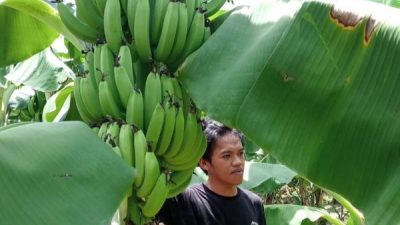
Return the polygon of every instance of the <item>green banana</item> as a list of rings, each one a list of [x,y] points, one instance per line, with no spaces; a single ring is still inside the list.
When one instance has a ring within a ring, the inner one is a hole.
[[[204,14],[198,11],[195,11],[195,12],[192,23],[188,32],[187,39],[184,48],[180,57],[177,62],[174,63],[179,64],[180,64],[187,56],[196,50],[201,46],[203,40],[205,28],[204,30],[205,22]]]
[[[103,44],[102,46],[101,44],[100,59],[100,70],[103,74],[103,76],[107,76],[110,77],[114,75],[113,70],[113,68],[115,64],[115,59],[111,49],[108,46],[108,44]]]
[[[199,126],[201,131],[201,126],[198,124],[196,114],[192,112],[190,112],[187,117],[186,121],[185,122],[185,129],[183,141],[178,152],[173,156],[165,158],[165,161],[169,164],[179,164],[179,162],[192,153],[195,146],[193,145],[196,143],[196,139],[199,135]]]
[[[135,162],[136,176],[134,182],[134,186],[137,188],[141,186],[143,182],[145,171],[145,161],[147,149],[147,141],[145,136],[142,130],[139,129],[139,130],[134,133],[134,156]]]
[[[96,127],[91,127],[92,131],[96,134],[98,133],[99,129],[99,127],[95,126]]]
[[[150,194],[154,186],[155,185],[160,174],[160,169],[158,160],[154,152],[151,152],[147,151],[145,157],[145,168],[143,181],[141,185],[137,190],[136,195],[140,198],[144,198]]]
[[[131,125],[127,124],[123,124],[120,129],[119,136],[119,145],[122,155],[122,157],[127,164],[131,166],[134,166],[134,154],[133,156],[134,150],[134,145],[133,140],[134,142],[133,132],[133,128]]]
[[[39,91],[35,91],[35,95],[37,99],[38,105],[38,109],[41,114],[43,111],[44,106],[46,105],[47,100],[45,92]]]
[[[166,99],[170,100],[169,99],[173,100],[175,93],[173,81],[173,78],[172,78],[167,75],[162,75],[160,78],[161,82],[162,92],[161,91],[162,95],[163,102],[165,102],[165,98]]]
[[[170,178],[167,185],[168,187],[169,192],[168,193],[167,198],[171,198],[183,192],[189,184],[191,180],[194,168],[193,166],[192,168],[185,170],[172,172],[170,175]]]
[[[74,81],[74,98],[79,114],[84,122],[89,124],[90,123],[94,121],[94,118],[91,116],[86,108],[85,104],[83,102],[79,85],[81,77],[76,77]],[[33,109],[33,115],[36,113],[32,107],[31,108],[28,102],[28,109],[30,114],[32,115],[31,112]]]
[[[101,124],[100,127],[99,131],[98,132],[98,137],[103,141],[104,141],[107,133],[107,131],[109,124],[108,122],[105,122]]]
[[[138,0],[137,7],[136,5],[136,10],[134,24],[133,36],[135,41],[135,46],[139,57],[141,61],[145,62],[149,62],[152,58],[151,54],[150,39],[150,28],[151,12],[149,0]]]
[[[137,198],[135,194],[131,194],[133,195],[129,198],[128,199],[128,205],[129,217],[132,222],[136,225],[142,225],[141,221],[142,221],[141,209],[139,207],[139,203]]]
[[[162,102],[162,90],[160,76],[158,73],[150,72],[147,77],[146,79],[144,97],[144,128],[146,129],[148,126],[153,113],[156,106]]]
[[[177,3],[179,4],[178,11],[179,15],[178,18],[178,25],[174,42],[171,52],[166,61],[167,63],[171,63],[177,60],[180,55],[181,55],[185,45],[189,26],[188,23],[188,12],[184,3]]]
[[[128,196],[129,198],[128,194],[126,195],[125,196],[123,200],[122,200],[118,209],[118,213],[120,214],[120,221],[124,221],[125,217],[126,218],[128,214]],[[123,222],[121,223],[124,224]]]
[[[98,86],[102,78],[102,73],[101,68],[102,70],[101,63],[101,51],[102,47],[100,46],[95,46],[94,49],[94,56],[93,61],[94,73],[97,86]]]
[[[100,105],[98,93],[98,88],[96,84],[92,82],[91,78],[90,77],[86,77],[86,78],[79,79],[79,83],[81,95],[82,100],[85,105],[88,112],[95,120],[98,120],[103,117],[104,113],[103,113],[101,108]]]
[[[179,160],[177,156],[176,162],[171,163],[165,166],[174,171],[180,171],[188,169],[198,165],[198,163],[200,159],[203,155],[207,146],[207,141],[203,133],[201,136],[197,139],[199,140],[194,147],[193,151],[190,151],[185,154],[180,155]]]
[[[61,3],[57,4],[59,15],[60,17],[62,22],[66,27],[69,31],[77,37],[85,41],[92,42],[90,43],[95,43],[97,40],[99,36],[96,30],[83,22],[74,16],[70,9],[65,5]]]
[[[176,108],[169,100],[165,105],[164,110],[165,108],[165,117],[163,126],[162,131],[160,135],[157,147],[155,151],[156,155],[162,155],[167,151],[168,147],[171,142],[175,126],[176,113]]]
[[[220,8],[222,8],[226,1],[227,0],[211,0],[205,4],[205,16],[209,17],[218,12]]]
[[[183,140],[185,132],[185,121],[182,107],[179,107],[178,110],[177,115],[176,113],[175,124],[172,139],[165,154],[163,154],[164,160],[167,161],[171,158],[175,156],[179,151],[183,142]]]
[[[186,0],[186,6],[188,18],[188,24],[189,26],[193,23],[192,22],[196,9],[196,0]]]
[[[33,118],[27,109],[21,109],[19,113],[19,119],[22,121],[32,121]]]
[[[172,77],[171,79],[173,87],[174,93],[173,97],[173,101],[178,103],[182,106],[183,101],[182,88],[180,83],[176,77]]]
[[[153,217],[150,218],[143,215],[139,206],[140,202],[139,204],[137,197],[131,197],[133,198],[129,198],[129,204],[128,208],[129,212],[129,217],[131,221],[132,221],[134,225],[148,225],[152,223],[153,221]],[[129,224],[128,222],[127,224]]]
[[[99,99],[101,108],[103,112],[107,115],[111,116],[116,119],[121,118],[123,118],[123,116],[118,105],[117,104],[113,95],[110,83],[109,82],[111,81],[101,81],[99,85]]]
[[[156,151],[157,144],[160,137],[161,132],[163,128],[164,121],[165,115],[165,111],[161,104],[157,104],[154,110],[146,132],[146,138],[151,147],[151,151]]]
[[[146,200],[142,207],[141,207],[143,215],[147,217],[152,217],[156,215],[161,208],[166,199],[168,193],[167,178],[165,173],[161,173],[157,179],[153,189],[152,189],[150,194],[146,197]]]
[[[185,117],[185,120],[189,112],[192,104],[193,103],[189,94],[186,89],[183,85],[180,85],[181,89],[180,88],[182,95],[182,106]]]
[[[131,34],[132,38],[134,38],[135,22],[136,12],[138,0],[129,0],[127,4],[127,17],[129,30]]]
[[[126,121],[128,124],[135,125],[138,129],[143,129],[144,119],[144,114],[143,97],[141,92],[140,89],[136,90],[136,89],[131,91],[128,101],[126,112]]]
[[[129,76],[127,72],[124,67],[120,66],[116,67],[114,67],[114,77],[116,84],[117,89],[119,94],[119,98],[122,103],[122,105],[126,110],[127,106],[129,97],[133,89],[133,86],[129,78]]]
[[[152,23],[151,28],[151,44],[156,47],[160,38],[162,28],[164,19],[167,9],[169,1],[170,0],[156,0],[155,3]]]
[[[113,100],[117,106],[122,108],[122,103],[119,97],[118,90],[116,86],[115,78],[114,73],[115,58],[111,50],[108,46],[108,44],[107,44],[102,45],[102,46],[100,58],[100,63],[101,71],[103,74],[103,78],[101,79],[105,79],[109,84],[109,88],[110,87]]]
[[[106,136],[106,142],[110,143],[110,144],[112,147],[117,146],[119,147],[119,143],[120,143],[119,139],[120,135],[120,130],[121,130],[119,125],[118,122],[114,122],[110,123],[107,129]],[[122,154],[120,152],[121,156],[122,158]]]
[[[105,37],[108,45],[114,54],[118,54],[122,41],[124,37],[122,26],[121,15],[121,10],[120,1],[118,0],[107,0],[105,7],[104,16],[104,27]]]
[[[85,80],[83,87],[83,89],[90,85],[90,88],[97,92],[98,88],[98,85],[95,77],[94,70],[94,55],[92,51],[91,51],[86,54],[86,58],[84,61],[84,69],[85,77],[81,80]],[[84,95],[87,93],[83,93],[84,91],[83,92],[82,90],[82,95]]]
[[[123,67],[124,67],[129,76],[130,81],[133,87],[135,84],[135,75],[136,77],[133,67],[133,60],[130,48],[126,45],[122,45],[120,49],[118,54],[119,64]]]
[[[34,116],[36,112],[35,107],[35,103],[36,99],[35,96],[31,96],[28,101],[27,108],[27,109],[29,113],[32,117]],[[75,86],[75,84],[74,82],[74,86],[75,88],[76,87],[78,86],[78,83],[76,83],[76,86]],[[79,80],[82,78],[79,78],[78,81],[75,81],[78,82],[79,82]]]
[[[98,88],[98,84],[97,79],[95,73],[95,67],[94,63],[95,59],[94,52],[92,51],[90,51],[86,53],[85,59],[87,59],[84,62],[85,72],[87,72],[86,77],[89,77],[91,81],[92,85],[94,85],[94,87]]]
[[[127,8],[128,0],[120,0],[120,2],[122,10],[126,16],[127,10]]]
[[[34,121],[36,122],[40,122],[41,120],[41,113],[37,112],[36,112],[34,117]]]
[[[155,51],[155,59],[159,61],[164,62],[167,58],[171,52],[172,47],[173,47],[175,36],[177,32],[178,23],[179,9],[179,4],[175,2],[169,2],[165,16],[159,41],[158,42],[157,47]]]
[[[104,22],[103,18],[100,14],[93,2],[90,0],[75,0],[76,6],[76,11],[77,17],[87,24],[91,27],[95,28],[96,31],[102,34],[104,31],[103,22]]]

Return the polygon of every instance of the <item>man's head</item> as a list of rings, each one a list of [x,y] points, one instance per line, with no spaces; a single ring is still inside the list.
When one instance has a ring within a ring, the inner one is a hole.
[[[224,185],[237,185],[241,183],[243,179],[243,172],[245,159],[244,157],[243,136],[241,132],[235,129],[230,128],[216,121],[210,120],[203,121],[204,133],[207,139],[207,148],[199,164],[202,169],[209,175],[209,179],[213,179]]]
[[[214,120],[209,119],[205,119],[207,120],[202,121],[203,130],[207,140],[207,147],[205,152],[202,157],[204,160],[211,161],[211,157],[216,143],[218,139],[219,139],[226,135],[230,134],[239,138],[243,146],[244,146],[243,135],[239,130],[230,128],[219,122]]]

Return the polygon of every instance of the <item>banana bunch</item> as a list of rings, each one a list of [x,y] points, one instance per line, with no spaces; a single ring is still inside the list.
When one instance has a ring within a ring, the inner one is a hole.
[[[84,63],[84,72],[78,75],[74,81],[74,98],[80,115],[83,121],[89,124],[95,124],[102,121],[106,118],[125,119],[126,110],[129,102],[129,98],[135,87],[136,73],[134,69],[137,59],[132,55],[130,47],[125,45],[119,47],[117,54],[114,54],[107,43],[99,46],[95,46],[93,50],[86,52],[86,59]]]
[[[27,102],[27,106],[18,110],[18,119],[21,121],[35,121],[39,122],[42,121],[42,115],[44,106],[46,103],[46,97],[44,92],[42,92],[36,91],[35,95],[31,96]]]
[[[153,70],[147,75],[144,91],[130,87],[128,94],[125,112],[120,111],[124,116],[123,118],[112,116],[103,118],[101,125],[93,127],[99,138],[108,144],[114,153],[120,157],[129,165],[136,169],[136,174],[132,188],[126,195],[119,209],[120,218],[131,220],[136,224],[143,224],[151,220],[160,209],[167,198],[175,196],[183,191],[190,182],[191,175],[206,147],[206,140],[201,127],[194,103],[190,101],[186,91],[176,77],[161,70]],[[77,92],[81,98],[89,98],[89,94],[82,95],[81,90],[91,88],[82,85],[96,86],[95,79],[90,74],[85,78],[78,77]],[[102,110],[101,103],[100,90],[99,85],[95,102],[99,105],[97,109]],[[113,93],[120,97],[119,86],[117,81],[117,90]],[[131,82],[128,77],[125,82]]]
[[[186,0],[185,2],[164,0],[156,0],[153,5],[151,0],[135,0],[128,1],[127,10],[127,14],[129,30],[132,35],[135,48],[139,57],[142,62],[149,62],[152,60],[163,63],[173,71],[180,65],[187,56],[199,48],[207,39],[211,34],[208,26],[205,14],[208,3],[203,3],[199,0]],[[216,5],[215,0],[208,4]],[[211,7],[215,10],[216,6]]]
[[[213,0],[209,1],[193,0],[178,1],[162,0],[153,1],[148,0],[75,0],[76,6],[76,16],[68,5],[58,3],[58,12],[63,23],[71,33],[84,41],[94,44],[107,43],[113,53],[117,55],[119,48],[123,45],[131,45],[137,53],[141,61],[146,63],[153,62],[157,62],[166,65],[172,71],[176,70],[186,57],[200,47],[208,38],[211,34],[207,18],[215,13],[225,4],[226,0]]]

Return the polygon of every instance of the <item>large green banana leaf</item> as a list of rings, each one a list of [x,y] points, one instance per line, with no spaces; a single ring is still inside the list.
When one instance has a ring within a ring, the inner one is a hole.
[[[112,217],[133,181],[135,171],[121,160],[106,144],[102,142],[92,130],[81,122],[61,122],[59,123],[35,123],[24,125],[11,125],[0,129],[0,224],[27,225],[76,225],[80,224],[91,225],[109,225]]]
[[[317,221],[322,218],[330,222],[330,224],[337,225],[344,225],[344,223],[337,219],[331,216],[326,210],[319,208],[303,206],[286,204],[287,205],[281,205],[277,204],[273,205],[265,206],[264,210],[267,224],[278,225],[292,225],[315,224],[311,222]],[[311,221],[308,223],[305,221]]]
[[[243,10],[230,16],[200,49],[191,56],[180,68],[181,78],[199,107],[212,117],[225,123],[239,128],[255,143],[302,176],[327,189],[332,190],[346,198],[364,213],[367,224],[392,225],[400,223],[400,68],[397,62],[400,58],[400,11],[377,3],[358,1],[342,1],[332,4],[314,1],[301,3],[295,2],[270,4],[265,3],[250,10]]]
[[[44,1],[40,0],[0,0],[0,67],[7,65],[13,64],[28,58],[36,53],[41,51],[49,46],[61,32],[64,35],[76,45],[80,48],[82,48],[82,44],[68,31],[62,23],[57,13],[57,11]]]

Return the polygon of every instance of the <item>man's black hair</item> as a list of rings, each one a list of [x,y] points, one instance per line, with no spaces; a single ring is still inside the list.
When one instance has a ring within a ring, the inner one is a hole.
[[[203,130],[207,140],[207,147],[205,153],[204,153],[202,158],[207,161],[211,163],[211,158],[215,144],[217,140],[228,134],[231,134],[238,137],[241,141],[241,142],[244,147],[244,142],[243,135],[239,130],[226,126],[223,124],[217,121],[210,119],[203,119],[202,124]]]

